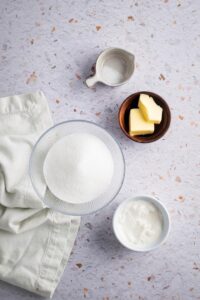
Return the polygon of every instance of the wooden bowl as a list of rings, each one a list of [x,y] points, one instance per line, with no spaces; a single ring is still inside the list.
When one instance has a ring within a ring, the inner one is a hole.
[[[119,110],[119,114],[118,117],[120,126],[125,135],[132,140],[136,142],[143,143],[148,143],[153,142],[161,138],[167,131],[170,125],[171,119],[171,115],[169,107],[165,100],[158,95],[154,93],[146,91],[142,91],[133,94],[126,98],[122,104]],[[138,106],[139,98],[140,94],[146,94],[152,97],[156,103],[157,104],[163,108],[162,120],[160,124],[155,124],[155,129],[154,133],[148,135],[144,135],[132,136],[129,133],[129,117],[130,109],[134,108],[138,108]]]

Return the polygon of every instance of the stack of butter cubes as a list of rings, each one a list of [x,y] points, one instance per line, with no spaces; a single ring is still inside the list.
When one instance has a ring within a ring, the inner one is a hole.
[[[155,102],[153,98],[146,94],[140,94],[138,106],[138,108],[132,109],[130,110],[129,121],[129,133],[131,136],[140,135],[152,134],[154,132],[155,128],[155,124],[160,124],[162,120],[162,113],[163,109],[158,105]]]

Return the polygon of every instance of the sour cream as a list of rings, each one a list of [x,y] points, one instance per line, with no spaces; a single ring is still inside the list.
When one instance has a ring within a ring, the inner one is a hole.
[[[159,208],[150,201],[139,198],[135,200],[126,201],[120,205],[116,212],[114,219],[114,229],[117,236],[121,243],[127,247],[134,250],[146,250],[153,247],[159,243],[161,239],[163,231],[163,217]]]

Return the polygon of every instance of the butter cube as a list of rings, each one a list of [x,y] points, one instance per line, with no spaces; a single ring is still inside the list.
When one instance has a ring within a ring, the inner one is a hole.
[[[159,125],[162,119],[162,112],[163,110],[160,106],[156,104],[153,98],[145,94],[140,94],[139,103],[139,105],[138,105],[143,115],[147,122],[148,121]]]
[[[141,135],[150,134],[154,132],[154,124],[145,120],[140,110],[141,109],[132,109],[130,110],[129,121],[129,134],[132,136],[137,135]]]

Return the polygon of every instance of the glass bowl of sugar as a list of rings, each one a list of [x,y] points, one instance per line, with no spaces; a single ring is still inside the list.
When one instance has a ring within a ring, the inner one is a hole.
[[[125,164],[123,154],[118,144],[111,134],[97,124],[88,121],[78,120],[68,121],[57,124],[46,131],[37,141],[32,151],[29,167],[29,173],[32,185],[39,198],[42,200],[44,207],[48,207],[67,215],[75,215],[79,216],[96,212],[104,207],[114,199],[120,190],[123,183],[125,172]]]

